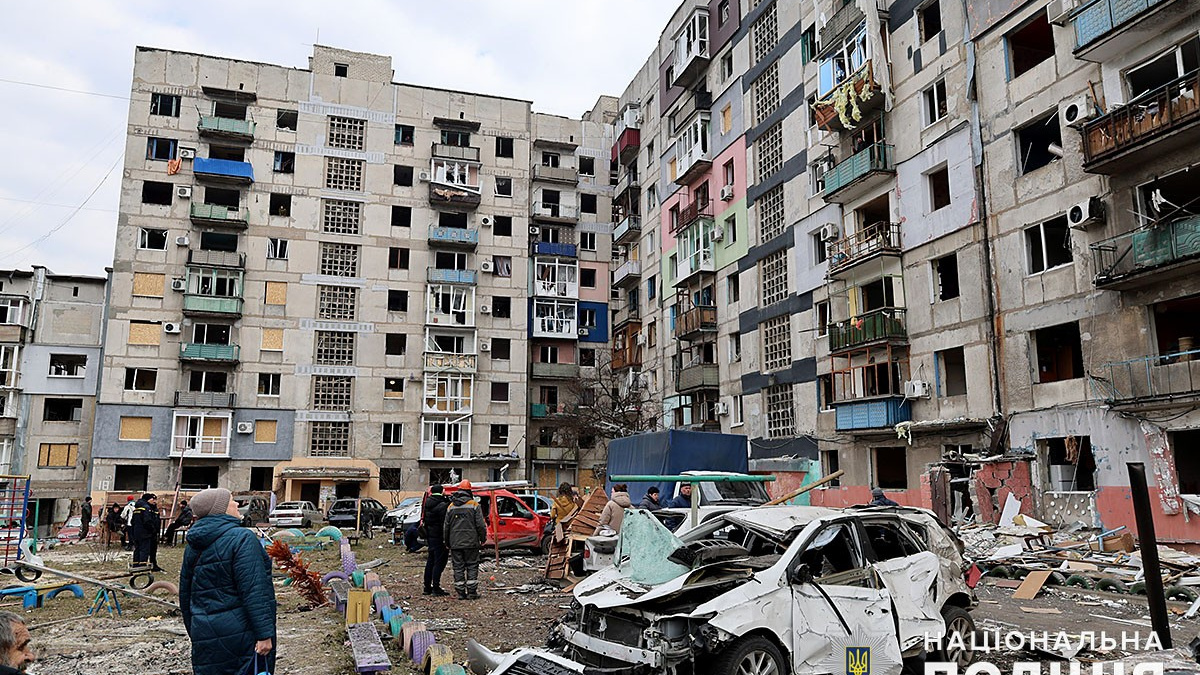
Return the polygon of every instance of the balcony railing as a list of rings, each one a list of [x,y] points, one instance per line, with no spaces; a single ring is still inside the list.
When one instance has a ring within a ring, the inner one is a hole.
[[[533,216],[537,218],[566,221],[572,221],[577,220],[577,208],[573,205],[538,201],[533,204]]]
[[[681,143],[677,144],[677,176],[674,182],[679,185],[684,185],[689,183],[711,167],[711,160],[710,153],[703,143],[698,142],[688,148]]]
[[[640,130],[637,128],[630,128],[626,127],[620,134],[617,141],[617,152],[619,160],[622,164],[627,164],[636,158],[638,152],[640,147]]]
[[[682,125],[694,115],[700,112],[707,112],[712,106],[712,95],[709,91],[702,89],[687,94],[681,98],[680,106],[673,111],[671,117],[677,125]]]
[[[1108,404],[1131,403],[1200,395],[1200,350],[1189,350],[1161,355],[1153,355],[1124,361],[1102,364],[1099,374],[1090,377],[1092,385]]]
[[[703,219],[710,220],[713,218],[713,202],[711,200],[701,203],[694,201],[688,204],[681,209],[677,220],[673,225],[672,232],[678,232]]]
[[[675,336],[680,339],[688,339],[702,332],[709,332],[717,330],[717,308],[713,306],[698,306],[690,309],[678,316],[675,323]]]
[[[240,268],[244,267],[245,257],[242,253],[230,251],[222,251],[193,249],[188,251],[188,263],[191,264],[224,267]]]
[[[172,444],[169,453],[172,458],[229,458],[229,440],[227,436],[193,436],[191,437],[176,438]]]
[[[547,338],[578,339],[578,324],[576,318],[540,317],[534,317],[531,329],[533,338]]]
[[[208,407],[231,408],[235,406],[235,394],[230,392],[206,392],[176,391],[175,396],[175,407]]]
[[[242,312],[243,299],[239,297],[215,296],[186,293],[184,297],[183,310],[185,314],[204,315],[223,315],[240,316]]]
[[[551,446],[533,446],[533,461],[538,462],[549,462],[576,463],[578,459],[578,448]]]
[[[678,261],[677,268],[677,278],[674,286],[686,285],[694,275],[705,273],[711,273],[715,271],[715,264],[712,249],[705,248],[697,251],[682,260]]]
[[[636,171],[626,171],[619,179],[614,189],[614,200],[619,202],[621,195],[631,188],[635,189],[639,188],[639,179]]]
[[[630,367],[640,366],[642,363],[642,353],[641,346],[631,342],[633,338],[630,338],[631,343],[624,347],[620,347],[614,348],[612,352],[611,369],[618,370]]]
[[[454,185],[430,180],[429,187],[429,201],[435,205],[452,205],[460,207],[471,208],[477,207],[481,202],[481,195],[478,187],[470,187]]]
[[[574,410],[574,406],[570,406],[566,404],[556,404],[534,403],[530,407],[530,417],[539,419],[546,418],[554,415],[567,414]]]
[[[245,228],[248,224],[248,209],[213,204],[197,203],[193,202],[189,208],[190,217],[192,221],[207,224],[218,224],[228,227],[238,227]]]
[[[829,349],[834,352],[855,346],[882,340],[907,340],[906,325],[906,310],[902,308],[883,308],[868,312],[855,318],[834,323],[829,326]]]
[[[433,143],[431,153],[434,157],[476,162],[480,162],[480,149],[476,147],[463,147],[438,143]]]
[[[217,181],[246,184],[254,182],[253,168],[249,162],[242,161],[196,157],[192,163],[193,172],[197,177],[206,178]]]
[[[899,396],[881,399],[835,402],[836,418],[836,430],[845,431],[891,428],[902,422],[911,421],[912,417],[911,404]]]
[[[428,244],[453,247],[475,248],[479,241],[479,231],[475,229],[440,226],[430,226],[428,234]]]
[[[207,135],[231,138],[242,140],[254,140],[256,126],[255,122],[243,119],[236,119],[213,116],[207,116],[201,115],[197,129],[201,135]]]
[[[192,343],[181,343],[180,348],[180,360],[209,361],[233,363],[239,362],[240,350],[238,345],[227,345]]]
[[[440,441],[426,440],[421,443],[419,460],[471,460],[470,445],[466,442]]]
[[[531,362],[530,367],[530,376],[534,378],[547,379],[574,379],[579,377],[580,369],[579,364]]]
[[[627,243],[635,238],[640,234],[641,228],[641,220],[639,215],[629,215],[617,224],[613,234],[613,239],[614,243]]]
[[[1200,215],[1154,225],[1095,243],[1090,246],[1093,256],[1094,267],[1098,270],[1095,282],[1097,287],[1134,287],[1143,281],[1152,281],[1152,272],[1191,263],[1190,267],[1200,263]]]
[[[1076,34],[1075,51],[1077,56],[1102,39],[1118,32],[1139,19],[1156,6],[1169,4],[1172,0],[1094,0],[1073,11],[1072,23]],[[1130,36],[1136,40],[1138,36]]]
[[[428,283],[447,283],[452,284],[475,285],[477,282],[477,274],[475,270],[442,269],[430,267],[427,271],[428,279]]]
[[[568,167],[555,167],[540,165],[533,166],[533,178],[536,180],[574,184],[578,183],[578,173],[577,169]]]
[[[641,260],[627,260],[617,268],[614,274],[614,285],[621,286],[627,284],[631,281],[636,282],[641,276]]]
[[[575,258],[577,255],[577,249],[576,245],[568,243],[548,242],[535,242],[532,248],[532,252],[536,255],[550,255]]]
[[[688,366],[681,369],[678,377],[677,390],[681,393],[704,388],[717,388],[719,384],[719,365],[714,364],[697,364]]]
[[[428,371],[446,371],[464,373],[473,373],[477,371],[477,354],[462,354],[435,352],[424,352],[424,369]]]
[[[640,310],[639,303],[626,301],[617,309],[614,315],[614,326],[619,326],[628,322],[640,320]]]
[[[1200,133],[1200,69],[1145,94],[1103,116],[1085,123],[1083,134],[1084,168],[1088,172],[1109,173],[1126,168],[1131,155],[1137,150],[1161,156],[1166,150],[1194,143]],[[1170,138],[1170,147],[1153,147],[1150,142]]]
[[[901,250],[901,235],[899,223],[878,222],[868,225],[851,235],[833,242],[828,248],[829,274],[831,275],[849,268],[877,254],[899,254]]]
[[[893,145],[881,143],[875,143],[850,156],[824,175],[824,196],[826,201],[841,203],[862,195],[860,190],[853,194],[849,188],[854,186],[869,190],[870,183],[867,179],[873,176],[891,176],[895,174]]]

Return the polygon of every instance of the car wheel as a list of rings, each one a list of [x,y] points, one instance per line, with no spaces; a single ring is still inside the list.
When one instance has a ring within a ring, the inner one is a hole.
[[[553,535],[549,534],[544,535],[537,550],[542,555],[549,555],[552,544]]]
[[[713,675],[783,675],[786,671],[781,653],[774,643],[762,636],[750,636],[737,641],[724,651],[719,654],[712,670]]]
[[[948,606],[942,609],[942,614],[946,627],[945,647],[940,654],[941,660],[956,664],[961,671],[974,662],[974,650],[973,646],[976,629],[973,618],[968,611],[960,607]]]

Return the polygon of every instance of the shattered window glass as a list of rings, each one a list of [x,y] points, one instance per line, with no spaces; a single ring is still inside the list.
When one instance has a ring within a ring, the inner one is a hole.
[[[924,550],[902,524],[883,521],[863,523],[867,538],[875,555],[875,560],[884,561],[914,555]]]
[[[816,582],[840,585],[867,585],[865,571],[860,551],[851,529],[845,524],[834,524],[822,529],[806,547],[799,557],[799,564],[807,566]]]

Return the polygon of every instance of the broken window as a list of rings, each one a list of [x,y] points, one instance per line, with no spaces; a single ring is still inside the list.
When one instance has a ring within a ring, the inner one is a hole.
[[[1195,199],[1195,188],[1197,177],[1190,167],[1157,178],[1137,187],[1138,205],[1138,212],[1144,219],[1140,224],[1144,225],[1152,223],[1166,223],[1176,219],[1200,215],[1200,200]]]
[[[511,318],[511,298],[506,296],[495,296],[492,300],[493,304],[492,309],[493,316],[497,318]]]
[[[498,158],[510,158],[514,157],[513,137],[495,137],[495,156]]]
[[[1078,322],[1072,322],[1033,331],[1032,335],[1036,350],[1036,363],[1038,371],[1038,383],[1044,383],[1065,380],[1081,377],[1084,375],[1081,342]]]
[[[1039,460],[1045,463],[1046,470],[1047,490],[1057,492],[1090,492],[1096,489],[1095,475],[1096,467],[1089,436],[1068,436],[1060,438],[1046,438],[1038,440]]]
[[[294,173],[295,167],[295,152],[277,151],[274,154],[274,163],[273,170],[277,173]]]
[[[512,236],[512,216],[494,216],[493,221],[493,236]]]
[[[222,371],[191,371],[188,375],[189,391],[196,392],[210,392],[221,393],[227,391],[229,373]]]
[[[939,1],[934,0],[917,11],[920,42],[923,43],[936,36],[942,29],[942,22]]]
[[[400,165],[394,165],[394,185],[410,187],[413,185],[414,171],[412,166]]]
[[[363,203],[343,200],[323,200],[323,212],[322,231],[326,233],[343,234],[359,234]]]
[[[962,346],[936,352],[935,354],[940,397],[945,397],[963,395],[967,393],[964,349]]]
[[[358,265],[359,249],[357,245],[328,242],[321,242],[319,274],[347,277],[356,277],[358,273]]]
[[[388,310],[398,312],[408,312],[408,304],[409,294],[407,290],[388,289]]]
[[[233,252],[237,251],[238,245],[238,238],[236,234],[209,231],[201,233],[199,246],[201,250]]]
[[[403,398],[405,389],[405,380],[401,377],[384,377],[384,398]]]
[[[277,129],[285,130],[296,131],[298,123],[298,111],[294,110],[277,110],[276,115],[276,125]]]
[[[558,168],[560,165],[561,156],[557,153],[549,152],[542,152],[541,165],[545,167]]]
[[[148,250],[166,250],[168,230],[144,227],[139,229],[139,233],[138,248]]]
[[[580,286],[584,288],[596,288],[597,279],[596,270],[589,268],[582,268],[580,271]]]
[[[582,176],[595,176],[595,160],[591,157],[581,157],[578,158],[578,166],[579,164],[578,173]]]
[[[147,488],[149,467],[145,465],[123,465],[117,464],[114,468],[113,490],[117,491],[130,492],[144,492]]]
[[[349,65],[342,63],[334,63],[334,73],[335,77],[341,77],[343,78],[348,77],[348,71]]]
[[[823,476],[830,476],[840,470],[839,454],[837,450],[824,450],[820,452]],[[840,486],[840,478],[834,478],[827,483],[832,487],[836,487]]]
[[[1064,265],[1070,264],[1073,259],[1068,221],[1065,215],[1028,228],[1025,231],[1029,274],[1035,274]]]
[[[210,145],[209,157],[213,159],[218,159],[241,162],[245,161],[245,148],[241,147],[227,146]]]
[[[1016,130],[1020,174],[1023,175],[1043,167],[1062,157],[1063,153],[1060,127],[1057,111],[1053,110],[1043,117],[1035,120]]]
[[[944,167],[928,174],[928,178],[930,191],[930,211],[933,212],[949,206],[951,202],[951,198],[948,168]]]
[[[145,204],[168,205],[172,204],[173,192],[173,186],[171,183],[152,181],[143,181],[141,202]]]
[[[960,291],[957,258],[955,253],[932,260],[933,271],[936,284],[936,298],[940,301],[950,300],[959,297]]]
[[[501,277],[512,277],[512,256],[502,256],[498,255],[493,257],[494,275]]]
[[[869,521],[863,523],[864,531],[875,560],[884,561],[915,555],[925,550],[908,528],[898,521]]]
[[[1188,73],[1196,71],[1200,66],[1200,38],[1193,37],[1183,44],[1173,47],[1145,64],[1129,70],[1126,75],[1129,96],[1131,100],[1161,87]]]
[[[931,87],[923,92],[925,116],[925,124],[929,125],[942,119],[948,114],[946,85],[945,80],[941,79]]]
[[[269,209],[269,215],[287,217],[291,216],[291,195],[272,193],[270,196]]]
[[[394,227],[411,227],[412,213],[412,208],[409,206],[393,205],[391,208],[391,225]]]
[[[312,405],[314,410],[339,411],[350,410],[352,403],[352,394],[353,378],[346,376],[333,376],[317,375],[312,377]]]
[[[160,116],[179,117],[181,105],[181,97],[177,95],[157,93],[152,93],[151,97],[150,114]]]
[[[1179,430],[1169,434],[1169,442],[1173,455],[1177,479],[1180,493],[1191,495],[1200,494],[1200,453],[1194,452],[1200,442],[1200,430]]]
[[[49,360],[49,366],[48,375],[54,377],[68,377],[81,378],[85,375],[87,360],[86,354],[51,354]]]
[[[322,285],[319,290],[318,318],[329,320],[354,321],[356,317],[356,307],[357,289],[353,287],[335,286],[328,286]]]
[[[852,526],[843,522],[826,526],[815,535],[798,558],[797,564],[806,567],[814,580],[821,584],[866,586],[868,582],[860,549]]]
[[[409,269],[409,249],[401,247],[389,247],[388,269]]]
[[[394,144],[401,145],[406,145],[410,146],[414,144],[415,133],[415,129],[412,125],[400,124],[395,124]]]
[[[1164,357],[1161,362],[1190,361],[1199,360],[1197,340],[1200,335],[1200,296],[1192,296],[1154,304],[1152,308],[1153,314],[1153,326],[1159,355]]]
[[[147,138],[147,159],[162,161],[172,160],[176,158],[177,142],[175,139],[170,139],[154,137]]]
[[[505,402],[509,401],[509,385],[505,382],[491,382],[490,400],[494,402]]]
[[[354,364],[355,342],[355,333],[338,331],[316,331],[314,363],[322,365],[350,365]]]
[[[495,182],[495,196],[506,197],[512,197],[513,193],[513,185],[512,178],[508,177],[496,177]]]
[[[1038,12],[1031,20],[1009,33],[1006,37],[1010,60],[1010,79],[1018,77],[1054,55],[1054,44],[1052,31],[1045,12]]]
[[[385,354],[391,356],[402,356],[406,354],[407,335],[403,333],[387,333],[385,339]]]
[[[246,120],[248,109],[246,105],[242,104],[224,101],[216,101],[213,105],[214,116],[225,119]]]
[[[783,438],[795,435],[795,413],[792,387],[789,383],[770,387],[765,392],[768,438]]]
[[[597,214],[597,196],[593,194],[580,194],[580,212],[587,214]]]
[[[582,348],[579,351],[579,365],[587,367],[594,367],[596,364],[596,349]],[[586,390],[590,392],[592,390]]]
[[[494,338],[491,343],[491,358],[495,360],[510,360],[511,342],[509,338]]]
[[[873,459],[874,485],[878,488],[904,490],[908,488],[906,449],[902,447],[878,447],[873,449]]]
[[[470,147],[470,132],[451,130],[441,130],[441,144],[459,147]]]
[[[287,260],[288,256],[288,240],[277,238],[268,238],[267,259]]]
[[[154,391],[156,386],[157,370],[152,368],[125,368],[125,378],[124,389],[128,391]]]
[[[210,187],[205,187],[204,204],[225,206],[229,208],[238,208],[240,204],[240,196],[238,190]]]
[[[82,418],[83,400],[79,398],[48,398],[44,400],[43,421],[50,422],[79,422]]]

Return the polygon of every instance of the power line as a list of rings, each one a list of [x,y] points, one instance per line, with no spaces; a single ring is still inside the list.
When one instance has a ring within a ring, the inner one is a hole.
[[[31,204],[59,208],[81,208],[70,204],[62,204],[10,197],[0,196],[0,200]],[[112,209],[92,207],[90,208],[82,208],[81,210],[119,213],[119,209]]]
[[[87,91],[37,83],[26,82],[8,79],[4,78],[0,78],[0,82],[11,84],[58,91],[70,93],[75,93],[121,100],[130,100],[129,96],[114,95],[105,93]]]

